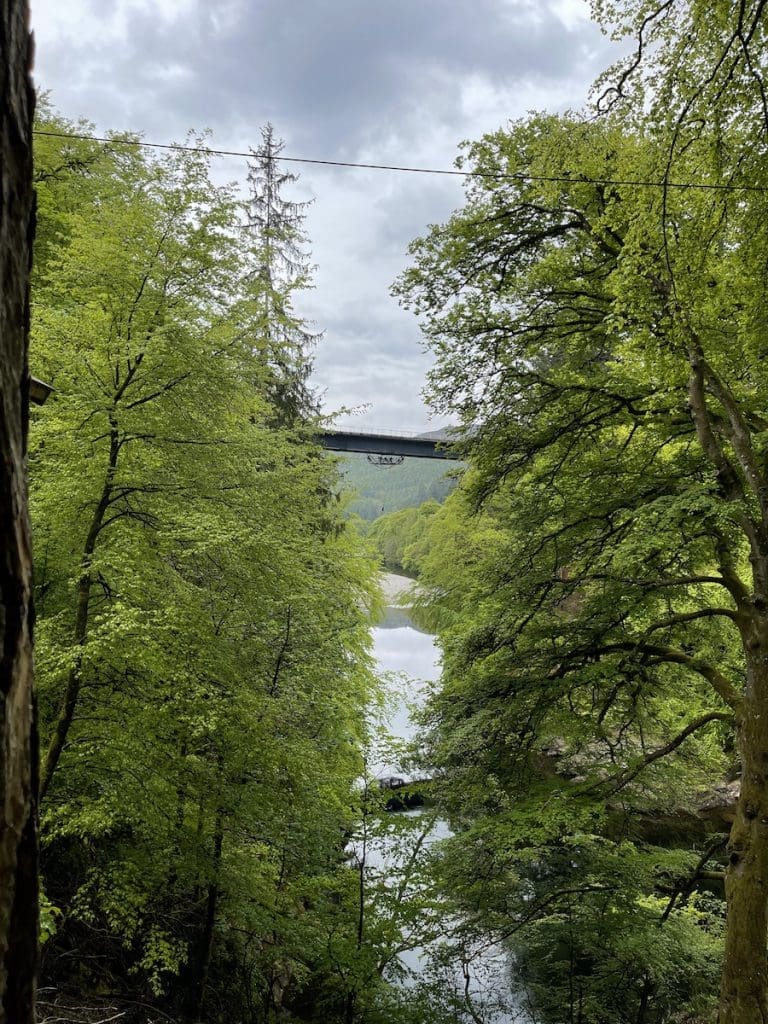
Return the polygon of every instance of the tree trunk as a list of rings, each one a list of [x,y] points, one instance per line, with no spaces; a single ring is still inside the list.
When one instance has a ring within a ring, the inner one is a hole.
[[[65,748],[80,696],[82,685],[82,650],[88,637],[90,600],[93,584],[91,566],[96,547],[112,497],[120,447],[118,425],[114,412],[110,417],[110,445],[106,473],[101,495],[94,511],[85,544],[80,566],[81,572],[77,587],[75,623],[73,637],[76,650],[75,660],[69,672],[63,701],[49,743],[40,778],[40,802],[45,799]]]
[[[29,272],[33,227],[31,130],[34,96],[29,77],[31,42],[27,26],[27,0],[0,0],[0,641],[3,647],[0,674],[0,1024],[30,1024],[34,1019],[34,997],[37,956],[36,766],[37,762],[31,640],[31,555],[27,505],[26,454],[28,387],[27,348],[29,316]]]
[[[203,1009],[214,943],[214,937],[219,895],[219,882],[223,845],[224,810],[221,803],[224,762],[223,757],[218,755],[218,774],[217,799],[214,828],[211,876],[208,887],[205,917],[200,943],[200,950],[197,968],[197,976],[194,986],[194,1004],[195,1020],[202,1020]]]
[[[219,875],[223,841],[223,813],[219,810],[216,817],[213,858],[213,876],[208,887],[204,925],[200,945],[200,953],[195,1003],[195,1020],[202,1020],[206,989],[212,957],[219,891]]]
[[[742,760],[741,793],[728,844],[728,864],[726,876],[727,922],[725,959],[722,980],[718,1024],[768,1024],[768,638],[765,622],[753,631],[753,642],[747,653],[747,682],[740,727],[740,744]]]

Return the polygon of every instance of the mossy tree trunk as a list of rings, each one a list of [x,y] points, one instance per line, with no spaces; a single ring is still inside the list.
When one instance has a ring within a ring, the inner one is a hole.
[[[722,979],[719,1024],[768,1024],[768,651],[768,630],[763,622],[754,632],[747,667],[747,681],[740,728],[740,743],[742,762],[741,790],[736,815],[729,838],[726,889],[728,916],[725,957]]]
[[[31,555],[27,503],[26,456],[28,387],[27,354],[29,314],[29,273],[33,227],[31,131],[34,97],[29,76],[31,53],[26,0],[0,0],[0,539],[0,631],[2,642],[2,666],[0,670],[0,1024],[30,1024],[34,1019],[35,974],[37,962],[36,745],[31,634]]]

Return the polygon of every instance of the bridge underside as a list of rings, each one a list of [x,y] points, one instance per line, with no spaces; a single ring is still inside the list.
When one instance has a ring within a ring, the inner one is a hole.
[[[376,455],[439,459],[453,459],[457,457],[442,445],[446,443],[435,439],[381,434],[364,433],[345,431],[325,431],[318,435],[319,442],[327,449],[339,452],[360,453]]]

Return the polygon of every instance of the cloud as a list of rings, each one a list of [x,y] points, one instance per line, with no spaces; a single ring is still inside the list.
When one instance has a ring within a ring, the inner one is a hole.
[[[471,7],[463,0],[391,0],[381,5],[354,0],[265,0],[222,3],[206,0],[79,2],[65,16],[56,0],[39,0],[32,9],[41,45],[41,69],[69,67],[91,109],[81,112],[97,117],[106,92],[111,107],[128,110],[131,124],[111,127],[211,126],[228,134],[253,132],[268,119],[289,127],[291,143],[321,152],[349,154],[402,126],[404,119],[452,123],[460,110],[465,79],[472,77],[498,89],[526,82],[564,82],[579,71],[589,48],[598,37],[593,26],[564,18],[557,3],[492,0],[475,0]]]
[[[65,116],[91,118],[99,128],[143,130],[150,141],[182,140],[188,128],[212,128],[214,146],[241,149],[257,143],[260,126],[271,119],[291,155],[420,166],[451,166],[461,139],[478,137],[535,108],[561,109],[585,99],[591,79],[611,59],[608,44],[586,17],[587,4],[581,0],[388,0],[385,4],[351,0],[161,0],[32,0],[32,21],[37,40],[37,78]],[[443,222],[461,202],[461,179],[306,166],[293,198],[316,197],[306,224],[317,269],[315,290],[298,299],[297,306],[327,332],[317,352],[317,384],[329,391],[329,405],[376,402],[368,421],[420,429],[427,421],[418,396],[429,361],[420,344],[417,325],[389,295],[389,286],[407,263],[407,244],[431,222]],[[217,164],[217,174],[245,178],[244,162],[230,159]]]

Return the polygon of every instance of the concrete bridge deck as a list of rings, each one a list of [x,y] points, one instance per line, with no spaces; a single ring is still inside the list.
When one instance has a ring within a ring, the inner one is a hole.
[[[456,455],[451,452],[445,440],[415,436],[410,434],[393,432],[370,432],[330,429],[318,433],[318,440],[325,448],[338,452],[351,452],[388,456],[398,456],[439,459],[457,459]]]

